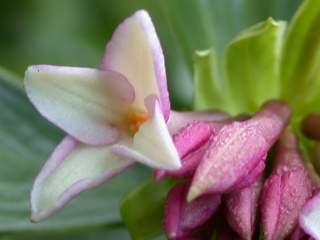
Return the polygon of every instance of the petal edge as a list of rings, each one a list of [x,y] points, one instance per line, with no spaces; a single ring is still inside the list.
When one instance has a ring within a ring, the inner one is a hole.
[[[78,140],[87,144],[98,145],[109,144],[115,141],[119,134],[115,123],[120,121],[130,102],[134,96],[134,92],[132,87],[122,75],[111,71],[104,72],[88,68],[66,67],[43,65],[30,66],[25,73],[25,86],[28,97],[39,112],[50,121]],[[125,94],[119,94],[121,90]]]
[[[150,16],[145,10],[139,10],[123,21],[114,32],[112,38],[106,46],[106,52],[101,65],[101,69],[110,69],[124,74],[135,88],[137,94],[135,104],[143,108],[143,104],[144,98],[151,94],[155,94],[159,97],[165,120],[168,120],[170,112],[170,106],[169,95],[167,87],[167,83],[164,59],[162,48]],[[151,71],[146,71],[147,68]]]
[[[34,183],[31,194],[31,221],[38,222],[51,216],[83,191],[98,186],[127,168],[131,166],[134,162],[130,160],[122,160],[114,156],[113,159],[107,159],[110,155],[111,151],[111,147],[89,147],[78,143],[71,137],[67,136],[57,147],[42,168]]]

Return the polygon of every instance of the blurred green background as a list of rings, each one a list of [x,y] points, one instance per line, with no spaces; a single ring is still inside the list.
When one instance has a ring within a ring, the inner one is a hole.
[[[191,109],[192,91],[193,51],[213,47],[221,54],[227,42],[237,33],[246,27],[271,16],[277,20],[289,20],[301,2],[301,0],[157,0],[140,1],[128,0],[67,0],[63,1],[45,0],[3,0],[0,4],[0,172],[0,239],[126,239],[130,238],[121,221],[118,209],[119,202],[124,193],[150,175],[149,170],[142,167],[137,167],[116,178],[101,188],[84,193],[61,212],[51,219],[39,224],[29,224],[29,206],[28,199],[32,182],[42,163],[57,142],[62,138],[63,134],[40,117],[34,110],[27,100],[22,89],[21,80],[26,67],[33,64],[47,64],[98,67],[107,41],[115,28],[125,17],[130,15],[136,10],[142,8],[147,9],[153,19],[165,53],[170,95],[174,109]]]

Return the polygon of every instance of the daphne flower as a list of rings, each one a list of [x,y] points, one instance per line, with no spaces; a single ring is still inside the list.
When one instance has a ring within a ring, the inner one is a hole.
[[[204,194],[211,193],[222,193],[249,186],[260,174],[264,168],[264,163],[262,162],[265,158],[268,151],[280,135],[287,124],[291,113],[286,103],[279,101],[269,101],[263,105],[259,111],[250,119],[245,121],[229,124],[223,127],[213,139],[197,168],[193,177],[190,189],[188,195],[188,202]]]
[[[172,170],[180,168],[180,159],[169,132],[166,123],[169,117],[170,110],[163,53],[151,19],[145,11],[138,11],[132,16],[126,19],[116,30],[106,48],[106,53],[100,70],[87,68],[51,66],[45,65],[32,66],[27,69],[25,76],[25,87],[29,98],[40,113],[53,123],[65,131],[68,135],[58,146],[45,164],[34,182],[31,197],[32,220],[37,221],[47,218],[81,192],[101,184],[111,177],[130,166],[136,161],[143,163],[151,167]]]
[[[177,170],[172,171],[156,170],[154,179],[159,180],[165,177],[188,178],[192,177],[201,160],[207,149],[209,144],[212,140],[225,125],[238,121],[243,121],[248,117],[242,116],[237,116],[232,118],[224,113],[212,111],[213,112],[193,112],[192,115],[184,113],[178,113],[172,112],[173,116],[170,117],[169,128],[172,128],[173,122],[179,122],[179,131],[175,132],[172,137],[180,157],[182,166]],[[179,120],[183,118],[183,121]],[[190,120],[194,120],[191,123]]]

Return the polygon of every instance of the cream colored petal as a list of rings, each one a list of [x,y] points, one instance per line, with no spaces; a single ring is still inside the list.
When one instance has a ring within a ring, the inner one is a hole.
[[[120,156],[135,160],[154,168],[157,168],[169,170],[175,170],[181,167],[181,163],[180,158],[171,136],[169,132],[159,104],[157,100],[153,99],[149,99],[148,107],[150,119],[141,125],[139,130],[134,136],[132,146],[127,146],[118,144],[113,146],[113,151]]]
[[[106,51],[101,68],[104,69],[114,70],[126,76],[135,89],[136,94],[135,103],[134,103],[137,108],[144,109],[144,99],[151,94],[156,94],[159,98],[162,111],[166,120],[168,119],[170,111],[169,93],[168,93],[164,58],[161,45],[149,14],[143,10],[139,10],[129,17],[122,23],[118,27],[115,31],[110,42],[107,44]]]
[[[110,71],[105,72],[93,69],[85,68],[65,67],[42,65],[28,67],[25,76],[25,87],[29,98],[39,112],[49,120],[80,141],[89,144],[99,145],[111,143],[118,138],[117,123],[122,119],[125,112],[128,108],[129,103],[133,101],[134,97],[134,91],[132,87],[123,76],[117,73]]]
[[[41,170],[34,183],[31,195],[31,207],[32,213],[31,220],[38,221],[49,217],[83,191],[97,186],[103,183],[115,175],[119,173],[133,164],[133,160],[124,160],[111,153],[111,146],[101,147],[94,147],[78,143],[71,137],[66,137],[58,146],[45,164]]]

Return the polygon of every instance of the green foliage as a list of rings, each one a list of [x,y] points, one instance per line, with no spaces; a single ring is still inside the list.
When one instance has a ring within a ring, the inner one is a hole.
[[[228,90],[223,79],[219,74],[219,67],[217,59],[217,54],[212,50],[205,51],[196,51],[194,58],[194,108],[199,110],[216,109],[224,109],[224,111],[230,111],[232,108],[228,96]]]
[[[234,114],[245,112],[253,112],[264,102],[269,99],[279,97],[279,73],[281,50],[285,26],[285,22],[276,22],[270,18],[267,21],[259,23],[245,30],[236,36],[227,47],[224,56],[223,70],[218,69],[221,64],[219,64],[217,55],[212,50],[196,52],[194,73],[195,89],[195,109],[201,109],[219,108]]]
[[[288,28],[284,45],[281,68],[282,92],[282,96],[289,101],[296,112],[299,115],[312,111],[319,111],[320,91],[320,35],[318,35],[320,23],[320,1],[306,0],[300,8]]]
[[[123,200],[121,206],[121,213],[124,221],[127,226],[132,238],[137,240],[141,240],[152,239],[162,234],[162,221],[164,209],[164,204],[166,196],[170,188],[174,185],[175,181],[169,179],[158,182],[153,180],[149,180],[145,182],[138,187],[133,191],[127,194]]]
[[[258,109],[265,100],[279,97],[279,74],[280,56],[285,26],[285,22],[276,22],[270,18],[264,22],[259,23],[247,29],[238,35],[232,41],[227,47],[225,55],[225,81],[229,83],[230,91],[230,97],[234,105],[233,113],[252,112]]]
[[[286,29],[285,22],[274,20],[270,18],[264,22],[259,23],[239,33],[230,43],[223,54],[223,66],[216,62],[220,60],[214,52],[198,55],[195,61],[195,105],[197,109],[208,108],[223,108],[234,114],[245,112],[254,112],[264,101],[274,98],[280,98],[286,100],[294,110],[294,124],[308,112],[319,112],[320,90],[320,37],[317,30],[320,25],[320,5],[319,1],[305,0]]]

